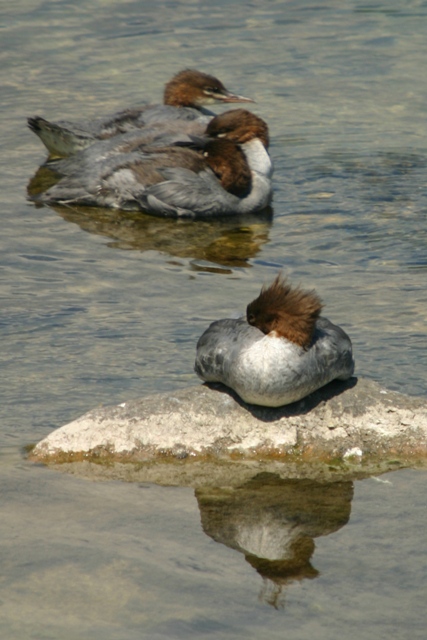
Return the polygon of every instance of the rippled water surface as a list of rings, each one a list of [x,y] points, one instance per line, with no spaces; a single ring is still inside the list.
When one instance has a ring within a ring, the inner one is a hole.
[[[281,268],[294,281],[317,290],[325,302],[325,314],[344,327],[353,339],[358,374],[408,394],[426,396],[427,244],[426,217],[427,120],[426,111],[427,3],[420,0],[377,2],[339,1],[197,1],[125,2],[22,0],[0,7],[2,100],[0,106],[2,251],[0,279],[3,376],[0,429],[2,505],[1,534],[0,632],[1,638],[237,638],[348,639],[424,638],[426,623],[425,472],[407,470],[372,479],[328,486],[254,483],[233,497],[218,488],[218,493],[114,483],[93,483],[28,464],[21,449],[96,405],[197,383],[192,370],[196,339],[211,320],[240,311]],[[45,157],[42,145],[24,124],[27,115],[76,119],[161,97],[164,82],[185,66],[216,74],[229,89],[256,99],[252,109],[269,122],[275,168],[273,219],[252,218],[215,224],[171,221],[104,211],[37,208],[26,201],[27,186]],[[270,562],[259,562],[260,549]]]

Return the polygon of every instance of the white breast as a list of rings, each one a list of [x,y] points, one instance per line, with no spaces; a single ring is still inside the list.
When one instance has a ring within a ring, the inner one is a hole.
[[[273,175],[273,167],[271,159],[261,140],[257,138],[241,145],[246,157],[251,170],[269,178]]]
[[[297,382],[301,375],[301,368],[304,364],[304,349],[282,338],[271,337],[267,335],[241,351],[234,365],[230,369],[230,386],[236,390],[239,395],[248,402],[267,405],[275,401],[278,396],[284,397],[288,392],[293,394]]]

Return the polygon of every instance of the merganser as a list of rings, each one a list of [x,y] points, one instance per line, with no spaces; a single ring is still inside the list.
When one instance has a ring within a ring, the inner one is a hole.
[[[205,125],[214,114],[203,109],[204,105],[218,103],[255,102],[251,99],[229,92],[217,78],[196,70],[185,69],[174,76],[164,87],[164,105],[146,105],[141,107],[129,108],[107,116],[83,122],[72,122],[66,121],[50,122],[39,116],[28,117],[28,126],[42,141],[52,156],[66,157],[86,148],[99,139],[105,139],[130,130],[160,123],[172,126],[173,121],[179,131],[179,121],[199,121]]]
[[[95,142],[89,147],[68,158],[49,160],[46,165],[61,176],[70,175],[78,171],[89,170],[96,163],[104,161],[109,157],[123,153],[143,152],[153,148],[187,144],[196,146],[198,140],[203,145],[200,139],[204,136],[208,138],[221,138],[232,141],[242,146],[252,170],[256,171],[270,178],[273,172],[272,162],[268,153],[269,139],[268,127],[264,120],[252,113],[244,109],[233,109],[212,118],[208,124],[196,121],[192,122],[181,122],[179,131],[172,125],[164,124],[160,126],[156,124],[122,134],[118,134],[111,138]]]
[[[213,118],[209,123],[206,129],[206,134],[214,138],[219,138],[229,140],[239,144],[244,151],[252,171],[264,176],[271,178],[273,171],[273,165],[270,157],[268,153],[269,141],[269,132],[267,123],[258,116],[244,109],[240,108],[227,111]]]
[[[240,126],[240,136],[234,133],[230,124],[232,111],[216,116],[207,128],[208,134],[211,127],[220,132],[220,138],[198,141],[203,147],[201,152],[181,147],[145,148],[138,152],[101,154],[101,159],[88,161],[92,156],[92,147],[73,157],[57,162],[60,167],[65,163],[67,175],[36,200],[49,204],[67,204],[106,207],[128,210],[141,210],[158,216],[175,217],[181,216],[207,218],[250,213],[264,209],[270,201],[272,164],[263,142],[268,143],[268,127],[262,119],[248,112],[244,112],[246,126],[242,126],[242,109],[234,112],[235,124]],[[221,120],[226,117],[226,132],[221,126]],[[245,141],[239,145],[229,137]]]
[[[231,388],[247,403],[272,407],[282,406],[299,400],[335,379],[346,380],[353,375],[354,363],[350,338],[342,329],[319,315],[323,305],[315,292],[294,288],[279,274],[269,287],[263,287],[259,296],[247,306],[246,316],[238,319],[223,319],[212,323],[198,341],[195,368],[197,375],[206,382],[220,382]]]

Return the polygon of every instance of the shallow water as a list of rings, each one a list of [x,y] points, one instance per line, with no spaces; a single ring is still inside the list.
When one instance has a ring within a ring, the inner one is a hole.
[[[398,2],[220,2],[192,1],[156,3],[52,2],[21,0],[0,10],[2,30],[1,103],[0,108],[2,250],[0,284],[3,370],[1,414],[2,568],[0,630],[2,638],[153,638],[216,637],[425,638],[425,472],[399,471],[380,478],[392,482],[355,481],[349,524],[303,532],[297,546],[304,561],[293,565],[288,502],[271,508],[280,522],[264,521],[263,534],[251,528],[248,514],[237,539],[226,516],[214,527],[190,490],[83,481],[26,463],[21,448],[94,406],[197,383],[192,370],[195,342],[210,320],[239,312],[280,269],[305,287],[315,287],[326,304],[325,314],[345,328],[353,339],[358,373],[409,394],[426,396],[427,237],[425,176],[427,161],[425,60],[427,52],[427,3],[419,1]],[[39,114],[51,118],[80,118],[149,99],[160,100],[164,81],[184,67],[196,67],[219,76],[228,88],[256,99],[253,110],[267,120],[271,129],[271,152],[276,170],[272,220],[255,218],[218,224],[164,221],[143,216],[37,208],[26,201],[26,186],[45,157],[42,145],[25,126],[25,116]],[[264,533],[280,557],[280,568],[253,567],[236,548],[260,546]],[[291,514],[297,528],[312,520]],[[350,487],[345,488],[342,509],[348,509]]]

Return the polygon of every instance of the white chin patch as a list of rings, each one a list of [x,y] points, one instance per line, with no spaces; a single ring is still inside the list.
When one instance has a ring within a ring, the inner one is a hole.
[[[203,99],[202,104],[213,104],[217,102],[217,101],[212,95],[208,94],[204,94],[204,98]]]

